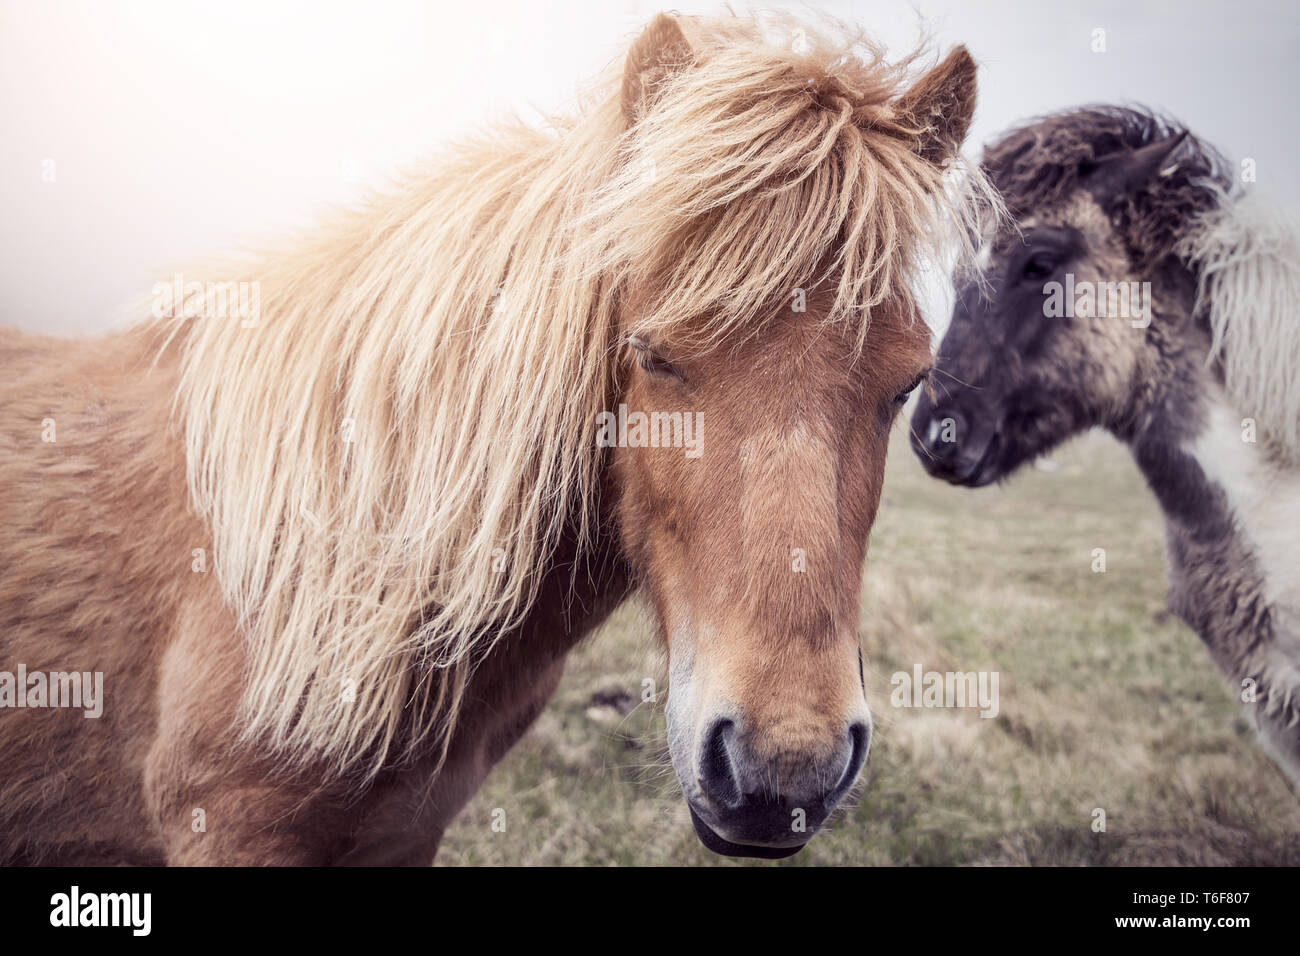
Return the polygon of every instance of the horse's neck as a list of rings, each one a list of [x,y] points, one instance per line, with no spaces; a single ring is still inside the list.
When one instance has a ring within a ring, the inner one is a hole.
[[[1162,401],[1150,411],[1147,426],[1129,439],[1135,458],[1160,502],[1166,519],[1172,608],[1201,636],[1222,668],[1235,677],[1258,677],[1263,671],[1294,670],[1300,657],[1300,485],[1300,472],[1276,464],[1208,371],[1199,367],[1194,374],[1196,391]],[[1300,687],[1300,671],[1281,682]]]
[[[1248,423],[1228,401],[1220,386],[1207,374],[1199,402],[1188,404],[1183,413],[1196,421],[1193,433],[1174,441],[1154,437],[1134,444],[1134,451],[1166,511],[1172,607],[1201,637],[1222,670],[1228,675],[1264,745],[1300,790],[1300,570],[1300,471],[1279,464],[1253,437]]]

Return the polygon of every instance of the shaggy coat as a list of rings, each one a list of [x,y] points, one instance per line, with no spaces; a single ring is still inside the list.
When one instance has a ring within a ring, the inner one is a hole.
[[[260,313],[243,322],[215,314],[207,292],[127,332],[88,343],[7,332],[0,347],[0,610],[0,668],[104,673],[105,711],[97,721],[70,709],[0,709],[0,862],[429,863],[447,824],[555,690],[566,655],[636,584],[652,596],[674,679],[669,720],[676,764],[702,838],[723,852],[794,852],[856,780],[870,742],[855,630],[861,568],[897,402],[929,366],[928,335],[908,292],[926,249],[972,209],[945,177],[974,110],[974,62],[960,49],[917,80],[853,31],[804,29],[785,21],[658,17],[576,117],[543,132],[511,125],[447,153],[392,192],[332,219],[288,247],[204,272],[219,282],[258,282]],[[594,438],[600,414],[626,404],[699,416],[706,447],[695,462],[668,448],[603,448]],[[710,790],[697,787],[711,745],[732,748]],[[806,804],[809,832],[791,836],[791,799]]]
[[[959,484],[980,485],[999,479],[1089,426],[1105,427],[1129,446],[1166,517],[1171,608],[1198,633],[1285,773],[1300,786],[1300,321],[1300,243],[1293,228],[1266,207],[1267,199],[1236,189],[1223,157],[1176,124],[1141,110],[1101,106],[1068,111],[1014,129],[989,146],[982,161],[1016,223],[988,234],[979,258],[982,275],[961,285],[952,323],[941,344],[935,386],[915,410],[915,448],[931,473]],[[1044,311],[1049,288],[1142,288],[1150,290],[1147,315],[1104,308],[1103,294],[1062,316]],[[955,435],[944,435],[946,422],[959,423]]]

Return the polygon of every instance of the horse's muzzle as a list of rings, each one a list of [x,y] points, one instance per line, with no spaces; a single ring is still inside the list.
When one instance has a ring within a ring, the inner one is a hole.
[[[806,845],[806,841],[792,844],[788,846],[772,846],[736,843],[725,839],[717,834],[701,817],[699,812],[688,803],[692,823],[701,842],[706,848],[718,854],[728,856],[767,859],[782,859],[796,854]]]
[[[923,400],[918,406],[913,419],[911,447],[930,476],[958,485],[978,487],[995,482],[1001,474],[998,464],[1001,447],[1000,436],[996,430],[980,426],[958,408],[934,408]]]
[[[867,757],[871,735],[869,719],[853,723],[838,744],[799,757],[787,750],[764,759],[734,720],[723,718],[715,720],[705,736],[698,763],[699,802],[687,801],[698,836],[707,848],[726,855],[777,858],[791,855],[804,846],[855,783]]]

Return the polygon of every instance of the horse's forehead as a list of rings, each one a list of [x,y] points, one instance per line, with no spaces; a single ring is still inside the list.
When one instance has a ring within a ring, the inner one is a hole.
[[[1058,201],[1037,208],[1001,228],[995,236],[981,247],[977,264],[986,267],[992,259],[1010,255],[1029,233],[1038,228],[1070,228],[1080,233],[1089,245],[1104,244],[1114,233],[1114,224],[1092,194],[1084,189],[1076,189]]]
[[[890,377],[895,366],[908,368],[927,359],[930,352],[930,330],[915,309],[880,308],[870,317],[863,340],[859,343],[859,329],[850,326],[825,322],[818,316],[793,317],[790,321],[774,322],[767,333],[752,338],[751,364],[770,368],[789,369],[793,375],[828,376],[828,381],[843,377],[852,377],[870,382],[878,371]]]
[[[1062,226],[1068,225],[1086,232],[1107,233],[1112,231],[1111,221],[1093,195],[1085,189],[1080,188],[1072,191],[1060,201],[1043,210],[1038,217],[1042,225]]]

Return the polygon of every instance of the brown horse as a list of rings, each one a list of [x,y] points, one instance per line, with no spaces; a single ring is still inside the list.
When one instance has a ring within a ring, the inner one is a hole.
[[[962,48],[916,81],[857,36],[745,19],[710,21],[658,16],[578,117],[545,134],[514,126],[446,155],[395,192],[324,225],[305,240],[200,281],[155,287],[154,318],[123,334],[75,344],[9,331],[3,340],[0,565],[0,861],[32,863],[430,863],[447,824],[552,695],[568,652],[635,587],[655,606],[673,682],[667,708],[671,757],[703,842],[725,854],[788,856],[806,842],[859,776],[871,739],[856,630],[861,565],[880,492],[887,436],[901,400],[929,367],[928,333],[907,289],[938,224],[968,215],[946,176],[974,109],[974,63]]]

